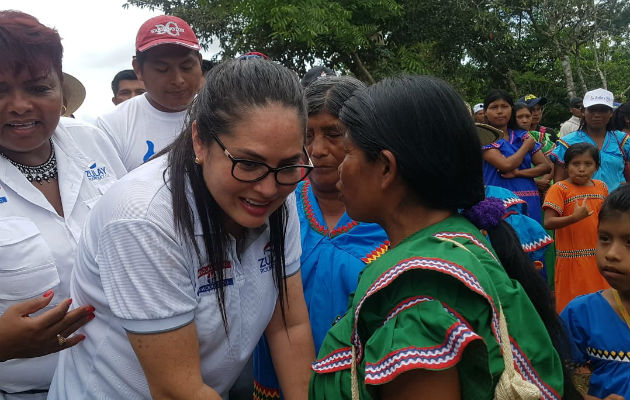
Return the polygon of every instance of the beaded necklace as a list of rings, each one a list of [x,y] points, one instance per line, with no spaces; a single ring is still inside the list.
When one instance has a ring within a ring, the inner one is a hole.
[[[42,185],[44,180],[49,183],[51,179],[57,179],[57,165],[53,143],[51,139],[49,139],[51,149],[51,153],[47,161],[40,165],[36,166],[30,166],[19,163],[12,160],[3,153],[1,151],[0,154],[12,163],[26,178],[30,182],[35,181],[41,185]]]

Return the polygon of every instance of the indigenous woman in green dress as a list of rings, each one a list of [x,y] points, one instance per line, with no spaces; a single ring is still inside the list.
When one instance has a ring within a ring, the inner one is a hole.
[[[559,399],[563,396],[565,381],[559,352],[562,332],[544,283],[521,248],[513,230],[502,220],[505,210],[502,201],[492,198],[484,200],[481,148],[474,125],[460,96],[445,82],[432,77],[404,76],[384,80],[357,93],[344,104],[340,118],[348,130],[344,139],[345,157],[339,168],[340,178],[338,185],[348,213],[353,219],[378,223],[385,229],[391,243],[391,249],[364,269],[347,311],[328,332],[313,368],[310,389],[310,399],[494,399]],[[494,247],[485,238],[489,235]]]

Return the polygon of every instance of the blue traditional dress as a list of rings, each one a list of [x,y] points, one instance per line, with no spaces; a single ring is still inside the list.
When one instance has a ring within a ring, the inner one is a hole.
[[[522,247],[525,252],[534,263],[536,267],[544,278],[547,279],[547,273],[544,265],[545,253],[547,247],[553,243],[553,240],[539,222],[527,216],[527,203],[512,192],[506,189],[500,187],[488,185],[485,190],[486,198],[491,197],[498,198],[502,200],[506,209],[505,221],[512,226],[518,237]]]
[[[359,275],[367,263],[375,259],[386,251],[389,243],[385,232],[376,224],[354,222],[345,212],[333,230],[328,228],[308,180],[299,184],[296,191],[298,214],[300,221],[302,250],[301,269],[305,300],[309,314],[316,351],[318,351],[327,332],[337,317],[344,313],[348,306],[349,295],[356,289]],[[266,341],[263,336],[254,353],[254,370],[255,388],[254,399],[277,399],[281,397],[277,380]]]
[[[484,160],[483,167],[484,181],[486,185],[498,186],[512,191],[519,197],[527,202],[528,206],[528,216],[541,223],[542,219],[541,204],[538,188],[533,178],[524,178],[520,177],[512,178],[503,178],[496,167]],[[505,158],[512,156],[519,150],[529,133],[523,130],[516,130],[508,129],[509,140],[502,138],[492,143],[482,147],[483,150],[498,149]],[[532,158],[535,153],[541,150],[542,145],[537,141],[534,148],[527,153],[520,164],[517,169],[521,170],[530,169],[532,165]]]
[[[626,181],[623,174],[624,166],[624,159],[630,159],[630,135],[620,131],[607,131],[600,153],[601,165],[595,173],[592,178],[605,182],[610,192],[616,189],[622,183]],[[598,147],[594,140],[584,131],[575,131],[565,136],[556,142],[556,147],[549,156],[553,162],[564,166],[564,158],[566,151],[570,145],[581,143],[589,143],[596,147]],[[623,149],[623,154],[620,150]]]
[[[588,365],[592,371],[589,387],[588,394],[602,399],[611,394],[617,394],[622,396],[626,399],[630,399],[630,328],[615,311],[599,291],[594,293],[580,296],[571,301],[561,313],[561,317],[565,322],[572,347],[573,362],[579,365]]]

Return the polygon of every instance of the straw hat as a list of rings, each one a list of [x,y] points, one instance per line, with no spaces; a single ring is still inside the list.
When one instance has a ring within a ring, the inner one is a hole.
[[[480,123],[475,123],[477,131],[478,136],[482,146],[487,145],[496,141],[503,136],[503,132],[496,128],[486,124]]]
[[[78,79],[71,75],[64,72],[63,75],[63,82],[62,87],[64,100],[64,104],[66,107],[66,112],[62,115],[68,117],[70,116],[79,109],[86,97],[86,90],[83,84]]]

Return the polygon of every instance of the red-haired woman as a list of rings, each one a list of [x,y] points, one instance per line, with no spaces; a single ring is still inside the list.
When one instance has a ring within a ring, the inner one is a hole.
[[[62,85],[62,46],[58,32],[43,25],[30,15],[15,11],[0,11],[0,135],[0,362],[0,399],[45,399],[57,362],[57,352],[79,343],[85,336],[71,334],[95,316],[93,306],[85,305],[68,312],[72,300],[68,299],[71,273],[77,243],[86,217],[92,205],[125,170],[111,145],[99,130],[71,119],[59,118],[64,112]]]

